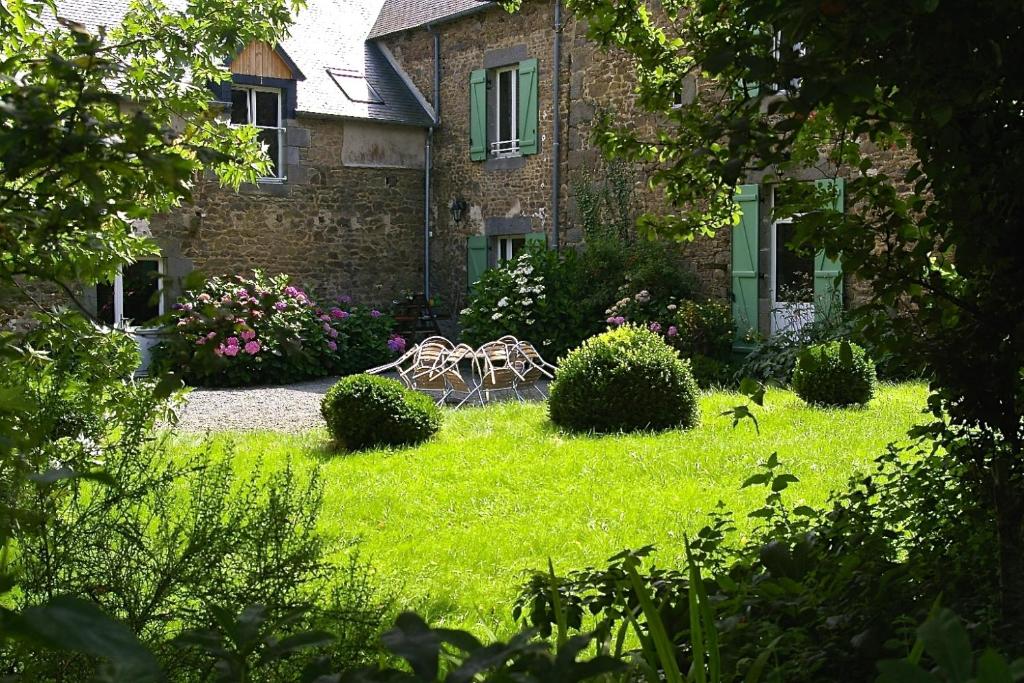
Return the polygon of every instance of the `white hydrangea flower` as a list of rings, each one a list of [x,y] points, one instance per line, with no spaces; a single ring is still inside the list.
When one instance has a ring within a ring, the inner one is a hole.
[[[497,312],[492,315],[492,320],[496,321],[502,318],[503,317],[501,313]]]
[[[510,304],[507,297],[503,297],[497,302],[497,306],[500,308],[506,307]]]
[[[529,298],[527,298],[522,301],[523,306],[528,306],[532,304],[533,300]]]
[[[528,325],[533,325],[535,321],[532,319],[528,319],[524,322]]]

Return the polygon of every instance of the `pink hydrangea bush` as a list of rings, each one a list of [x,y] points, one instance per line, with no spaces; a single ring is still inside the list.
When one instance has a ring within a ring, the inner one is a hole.
[[[212,386],[231,386],[266,383],[284,383],[334,374],[352,374],[386,361],[394,354],[391,330],[394,320],[375,309],[354,305],[348,297],[327,306],[321,306],[310,293],[295,285],[284,275],[268,277],[257,271],[252,277],[212,278],[186,293],[174,306],[169,318],[172,332],[156,351],[156,362],[164,367],[180,372],[190,384]]]

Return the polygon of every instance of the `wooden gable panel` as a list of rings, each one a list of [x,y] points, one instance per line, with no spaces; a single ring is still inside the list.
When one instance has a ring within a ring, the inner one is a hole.
[[[233,74],[247,75],[283,79],[294,79],[295,75],[283,59],[278,55],[273,46],[261,41],[255,41],[247,46],[234,60],[230,65],[230,69]]]

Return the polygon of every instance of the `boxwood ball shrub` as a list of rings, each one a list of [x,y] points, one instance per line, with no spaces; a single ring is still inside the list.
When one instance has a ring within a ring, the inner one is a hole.
[[[627,324],[584,341],[580,347],[569,352],[561,362],[550,390],[549,413],[554,424],[572,431],[616,432],[651,429],[690,428],[698,423],[698,389],[688,363],[657,334],[643,327]]]
[[[441,412],[429,396],[407,389],[399,381],[377,376],[361,374],[343,378],[328,390],[321,404],[321,412],[326,422],[328,430],[338,446],[350,450],[359,450],[374,446],[397,446],[414,444],[424,441],[437,432],[441,423]]]
[[[873,398],[877,383],[875,366],[862,347],[847,341],[834,341],[807,347],[798,357],[792,379],[792,387],[799,397],[809,404],[825,406],[844,406],[865,404]]]

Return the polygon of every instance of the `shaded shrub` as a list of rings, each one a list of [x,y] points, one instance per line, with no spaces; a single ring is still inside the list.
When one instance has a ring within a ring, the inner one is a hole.
[[[350,450],[357,450],[375,446],[397,446],[414,444],[426,440],[438,431],[441,421],[440,411],[429,396],[407,389],[396,380],[368,375],[354,375],[341,380],[328,390],[321,404],[321,411],[331,435],[339,445]]]
[[[833,341],[807,348],[799,355],[792,379],[793,390],[807,403],[826,406],[847,406],[867,403],[873,398],[877,382],[874,364],[861,346],[845,341]]]
[[[639,326],[626,325],[589,339],[562,359],[550,392],[549,415],[556,425],[574,431],[616,432],[649,429],[689,428],[698,423],[697,387],[688,364],[656,334]]]
[[[253,277],[211,278],[182,296],[168,317],[168,334],[154,352],[156,368],[180,371],[188,383],[203,386],[233,386],[262,383],[285,383],[334,374],[351,374],[385,362],[394,354],[388,338],[394,321],[378,310],[352,304],[348,297],[342,297],[334,306],[321,306],[304,290],[291,284],[287,275],[269,277],[256,270]]]

